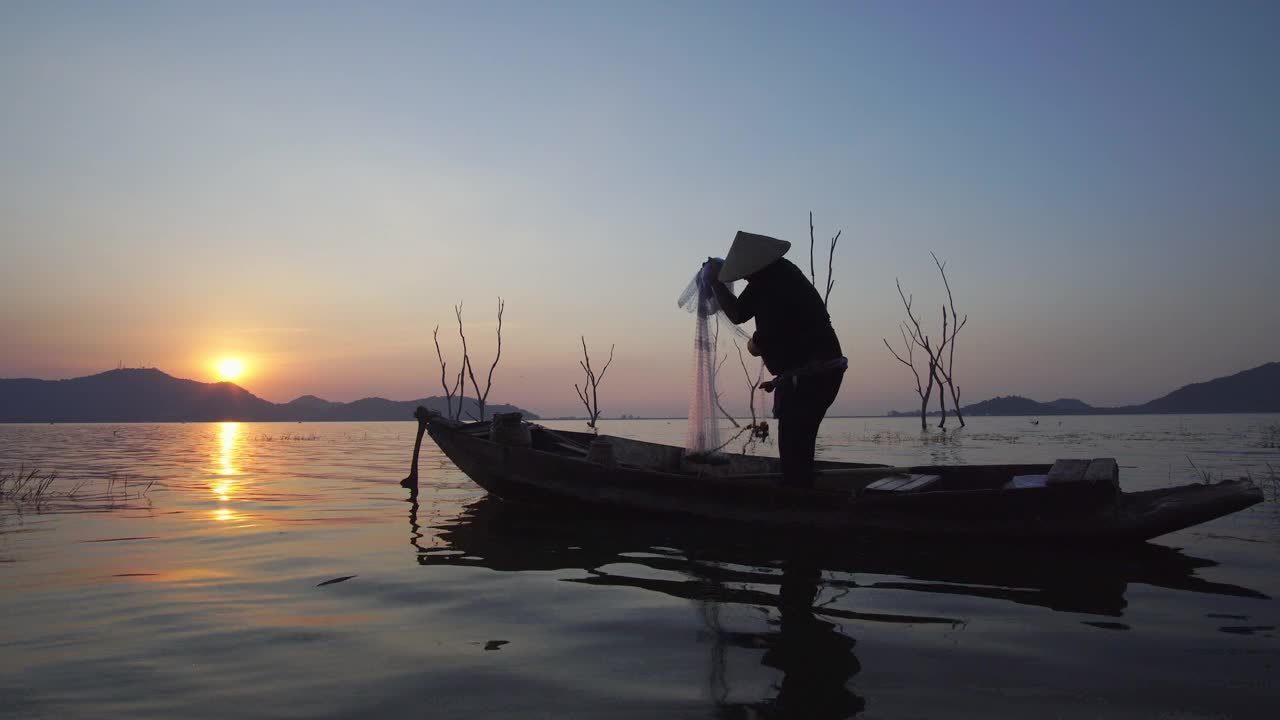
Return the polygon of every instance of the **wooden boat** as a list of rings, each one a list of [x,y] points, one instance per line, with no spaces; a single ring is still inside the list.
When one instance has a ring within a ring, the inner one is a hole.
[[[782,486],[778,459],[729,453],[716,465],[690,463],[682,448],[608,436],[609,456],[596,453],[595,436],[528,425],[523,439],[514,443],[491,440],[491,423],[457,423],[419,407],[419,429],[408,483],[417,480],[417,458],[424,431],[459,469],[485,490],[502,498],[620,512],[679,516],[765,528],[835,533],[878,534],[1053,542],[1140,542],[1233,513],[1263,501],[1263,492],[1247,479],[1122,493],[1114,459],[1065,460],[1049,465],[923,466],[900,468],[883,465],[817,461],[817,480],[812,490]]]

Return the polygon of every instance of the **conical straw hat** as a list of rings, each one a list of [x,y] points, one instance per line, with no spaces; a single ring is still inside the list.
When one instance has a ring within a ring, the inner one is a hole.
[[[787,241],[742,231],[738,231],[719,274],[720,281],[727,283],[742,279],[766,267],[784,255],[792,245]]]

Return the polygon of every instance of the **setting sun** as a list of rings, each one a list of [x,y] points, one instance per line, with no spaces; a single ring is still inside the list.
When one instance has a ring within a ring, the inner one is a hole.
[[[238,358],[230,357],[219,360],[216,365],[217,373],[222,380],[233,381],[242,375],[245,369],[244,361]]]

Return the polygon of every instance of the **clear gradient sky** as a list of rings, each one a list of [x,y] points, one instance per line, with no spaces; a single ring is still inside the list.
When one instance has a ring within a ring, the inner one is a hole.
[[[378,395],[402,400],[440,392],[430,328],[439,322],[454,353],[452,304],[463,299],[477,361],[488,368],[497,295],[507,299],[504,351],[491,398],[552,415],[575,412],[580,333],[602,354],[616,342],[616,359],[601,393],[605,414],[682,414],[688,402],[693,322],[674,302],[703,258],[724,253],[738,228],[790,239],[807,266],[807,212],[813,209],[820,243],[843,227],[830,309],[852,367],[833,413],[876,413],[913,406],[910,378],[881,345],[901,318],[895,276],[934,314],[944,295],[928,251],[945,258],[960,309],[971,317],[958,349],[956,375],[969,402],[1011,392],[1045,400],[1070,395],[1098,405],[1142,402],[1181,385],[1280,359],[1280,3],[1240,2],[432,3],[8,2],[0,10],[0,377],[70,378],[123,364],[156,366],[178,376],[215,380],[214,359],[237,354],[249,366],[240,384],[274,402],[310,392],[336,401]]]

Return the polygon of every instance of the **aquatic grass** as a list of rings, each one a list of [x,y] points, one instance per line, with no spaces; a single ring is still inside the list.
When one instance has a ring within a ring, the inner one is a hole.
[[[921,446],[943,445],[948,446],[960,446],[962,437],[961,431],[957,429],[946,432],[906,433],[889,430],[875,430],[865,429],[861,435],[848,434],[844,436],[845,442],[892,446],[908,444],[918,440]]]
[[[144,484],[135,481],[131,486],[129,477],[113,473],[107,478],[104,492],[85,492],[91,485],[90,481],[82,479],[69,487],[57,483],[60,477],[57,471],[46,472],[40,469],[22,466],[16,471],[0,469],[0,502],[7,503],[20,514],[25,511],[67,510],[74,511],[111,510],[128,506],[129,501],[145,500],[156,482],[153,478]]]
[[[1252,469],[1245,469],[1245,475],[1240,477],[1240,480],[1247,480],[1255,484],[1264,493],[1264,497],[1269,494],[1269,500],[1273,502],[1280,502],[1280,475],[1270,463],[1264,463],[1266,470],[1266,475],[1255,476]]]
[[[861,443],[867,443],[879,445],[900,445],[903,441],[903,437],[901,433],[894,431],[875,431],[873,432],[864,432],[864,434],[855,438],[851,436],[849,440],[855,441]]]
[[[997,443],[1009,445],[1016,445],[1022,440],[1018,435],[1007,433],[992,433],[982,433],[974,434],[967,436],[971,440],[986,443]]]
[[[99,502],[106,504],[106,509],[113,509],[120,507],[120,503],[126,503],[130,500],[140,500],[146,498],[155,484],[155,479],[151,479],[143,486],[139,481],[133,485],[131,495],[130,478],[126,475],[122,476],[113,472],[108,479],[105,493],[92,497]]]
[[[1211,478],[1209,472],[1201,470],[1188,455],[1186,458],[1192,469],[1200,478],[1205,484],[1209,484]]]
[[[1213,479],[1212,472],[1206,469],[1202,469],[1196,465],[1189,455],[1186,458],[1196,476],[1206,485],[1213,484]]]
[[[1250,471],[1248,474],[1248,478],[1263,489],[1264,493],[1269,491],[1271,502],[1280,502],[1280,476],[1270,463],[1265,463],[1267,470],[1267,475],[1255,479]]]
[[[1260,428],[1261,437],[1259,443],[1262,448],[1271,449],[1275,449],[1280,448],[1280,423],[1272,423],[1268,425]]]
[[[8,501],[13,503],[41,507],[52,495],[51,487],[57,478],[57,472],[44,472],[38,468],[28,469],[23,465],[16,471],[0,471],[0,501]]]
[[[314,433],[306,435],[299,433],[283,433],[278,436],[274,436],[264,433],[260,433],[253,436],[252,439],[257,442],[275,442],[312,441],[319,440],[320,436]]]
[[[961,443],[960,430],[955,431],[934,433],[922,433],[919,437],[920,441],[923,446],[940,446],[959,447]]]

